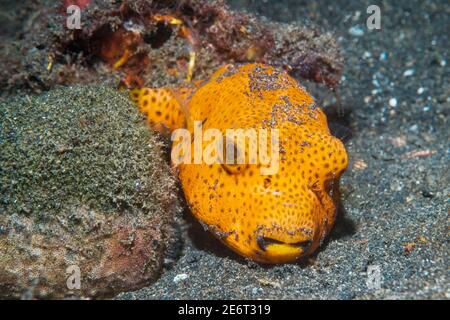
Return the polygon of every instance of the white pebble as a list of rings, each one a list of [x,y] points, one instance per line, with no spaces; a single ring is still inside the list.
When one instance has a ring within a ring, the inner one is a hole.
[[[189,277],[187,274],[179,274],[175,276],[173,280],[174,283],[178,283],[185,280]]]
[[[370,52],[366,51],[365,51],[363,55],[363,58],[366,59],[373,57],[372,56],[372,54]]]
[[[388,55],[386,54],[388,53],[384,52],[382,54],[381,52],[379,59],[380,61],[384,61],[386,60]]]
[[[355,26],[351,27],[348,31],[352,36],[359,37],[364,35],[364,30],[359,26]]]
[[[424,93],[425,89],[422,87],[420,87],[417,91],[418,94],[420,94]]]
[[[403,73],[404,78],[405,77],[408,77],[413,75],[415,71],[413,70],[415,69],[409,69],[407,70]]]
[[[392,107],[396,107],[398,102],[397,103],[397,99],[395,98],[391,98],[389,101],[389,105]]]

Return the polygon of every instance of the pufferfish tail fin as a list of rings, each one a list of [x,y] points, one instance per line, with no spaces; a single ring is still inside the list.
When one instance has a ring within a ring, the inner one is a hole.
[[[140,112],[144,113],[150,126],[155,130],[165,135],[169,135],[172,131],[186,126],[186,120],[188,117],[188,110],[187,106],[188,100],[194,89],[184,88],[179,89],[161,88],[141,88],[139,89],[134,89],[130,91],[130,98],[138,107]]]

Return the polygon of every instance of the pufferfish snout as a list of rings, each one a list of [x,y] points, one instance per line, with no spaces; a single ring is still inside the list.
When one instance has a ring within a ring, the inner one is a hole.
[[[192,132],[195,121],[201,121],[204,130],[216,129],[223,133],[228,129],[277,129],[279,134],[279,158],[277,171],[268,175],[261,174],[262,164],[258,162],[236,166],[220,163],[181,163],[177,167],[184,194],[192,212],[206,228],[232,249],[243,256],[260,262],[271,263],[289,262],[314,252],[331,229],[335,221],[339,196],[339,178],[346,168],[348,160],[346,151],[341,141],[330,134],[325,115],[305,89],[283,71],[263,64],[249,64],[239,66],[227,65],[218,70],[211,78],[191,94],[185,107],[178,94],[173,93],[173,99],[165,97],[166,103],[155,101],[154,89],[142,89],[137,95],[134,91],[134,99],[146,114],[153,128],[168,122],[167,128],[173,128],[173,121],[167,115],[165,105],[180,118],[180,110],[188,110],[184,125]],[[246,154],[248,150],[240,150]]]
[[[249,165],[239,173],[230,174],[222,165],[180,165],[179,175],[187,199],[192,211],[207,228],[230,247],[242,255],[261,262],[274,263],[289,262],[313,252],[331,229],[335,219],[338,196],[338,179],[347,164],[347,158],[341,142],[329,135],[298,130],[295,134],[291,134],[282,146],[285,152],[281,157],[278,173],[271,175],[261,176],[258,165]],[[301,144],[308,138],[310,142],[303,149],[292,147]]]

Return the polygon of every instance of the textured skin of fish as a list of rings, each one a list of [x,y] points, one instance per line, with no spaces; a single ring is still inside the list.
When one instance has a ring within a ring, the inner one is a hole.
[[[130,95],[142,112],[146,114],[149,124],[160,132],[169,133],[178,128],[186,128],[192,133],[194,129],[194,121],[201,121],[204,131],[210,128],[218,129],[224,134],[227,129],[278,129],[280,156],[278,172],[272,175],[260,175],[261,163],[239,165],[211,164],[179,164],[176,168],[187,202],[196,218],[224,243],[240,255],[263,263],[281,263],[293,261],[314,252],[332,228],[336,218],[339,196],[339,178],[347,167],[348,157],[343,143],[330,134],[325,115],[305,89],[283,71],[263,64],[224,65],[211,78],[194,89],[143,88],[133,90]]]

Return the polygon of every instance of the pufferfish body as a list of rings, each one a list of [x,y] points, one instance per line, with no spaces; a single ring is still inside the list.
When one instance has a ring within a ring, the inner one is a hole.
[[[181,163],[177,165],[179,177],[187,201],[195,217],[225,244],[242,256],[264,263],[280,263],[293,261],[314,252],[331,229],[335,221],[339,196],[339,178],[346,168],[348,160],[345,148],[340,140],[332,136],[328,128],[326,116],[313,99],[297,81],[281,70],[262,64],[247,64],[242,66],[227,65],[219,69],[208,81],[193,89],[145,88],[131,91],[131,96],[141,111],[145,113],[151,126],[159,131],[172,132],[179,128],[187,128],[191,134],[200,123],[204,133],[209,129],[216,129],[225,136],[228,129],[278,130],[279,159],[276,172],[269,174],[261,174],[263,165],[259,160],[238,164],[214,163]],[[249,157],[250,142],[246,142],[243,150],[234,150]],[[204,152],[208,145],[204,142],[201,147]],[[237,144],[234,149],[243,148]],[[270,148],[271,140],[266,147]]]

